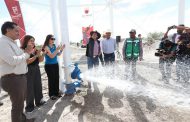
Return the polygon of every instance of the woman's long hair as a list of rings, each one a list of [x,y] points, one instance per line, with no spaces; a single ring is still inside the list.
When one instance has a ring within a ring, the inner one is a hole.
[[[47,34],[43,47],[42,46],[43,51],[46,45],[47,47],[49,45],[49,41],[53,36],[54,35],[50,34],[48,36]]]
[[[28,43],[31,38],[35,39],[33,36],[29,35],[25,35],[22,46],[20,47],[23,49],[25,49],[26,48]]]

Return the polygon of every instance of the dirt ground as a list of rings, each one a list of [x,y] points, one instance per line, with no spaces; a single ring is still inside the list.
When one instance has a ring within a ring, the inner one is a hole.
[[[189,122],[190,120],[189,111],[190,113],[190,103],[187,103],[187,106],[182,105],[184,101],[183,100],[179,101],[175,104],[165,104],[167,100],[173,101],[171,96],[164,96],[166,100],[164,102],[161,93],[165,93],[163,89],[168,89],[171,91],[177,91],[175,85],[168,86],[164,86],[161,90],[159,86],[161,84],[157,81],[153,82],[152,77],[148,77],[151,72],[149,74],[145,71],[141,71],[142,73],[145,72],[146,77],[140,77],[138,82],[132,84],[134,85],[133,90],[136,90],[142,87],[136,87],[142,85],[145,86],[154,86],[156,85],[155,89],[159,88],[157,92],[160,96],[155,93],[155,98],[147,94],[142,94],[143,90],[135,93],[128,89],[124,90],[120,87],[115,87],[112,85],[104,84],[104,79],[100,79],[102,80],[97,82],[93,82],[90,89],[88,85],[89,79],[84,81],[84,86],[78,89],[78,92],[71,96],[64,96],[60,99],[53,101],[48,98],[47,78],[42,66],[41,72],[42,70],[43,90],[44,98],[48,103],[40,108],[36,108],[34,112],[26,115],[29,118],[35,117],[37,122]],[[10,122],[11,103],[8,95],[3,90],[0,95],[0,100],[5,104],[2,106],[0,106],[0,122]],[[72,60],[76,61],[80,61],[79,67],[81,68],[82,72],[86,72],[87,68],[86,61],[84,54],[85,50],[81,49],[73,48],[72,53]],[[142,69],[150,68],[157,71],[151,75],[153,75],[159,70],[154,61],[150,62],[149,57],[150,53],[147,53],[147,56],[143,62],[138,64],[142,67],[136,67],[139,68],[145,67]],[[111,79],[116,82],[118,82],[118,80]],[[98,70],[101,75],[102,72]],[[190,95],[186,97],[189,99]],[[188,88],[185,90],[189,90],[189,86]],[[176,99],[181,96],[177,96]]]

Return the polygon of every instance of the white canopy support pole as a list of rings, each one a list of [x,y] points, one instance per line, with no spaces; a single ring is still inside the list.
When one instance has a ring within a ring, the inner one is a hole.
[[[109,9],[110,23],[110,27],[112,34],[113,36],[114,34],[114,27],[113,22],[114,24],[113,19],[113,0],[109,0]]]
[[[59,45],[60,43],[60,38],[59,34],[60,36],[59,30],[59,26],[57,26],[58,24],[56,23],[59,23],[59,17],[58,4],[58,0],[50,0],[51,13],[53,30],[53,34],[56,39],[55,42],[56,45]],[[63,58],[58,57],[60,58],[58,58],[59,64],[59,77],[60,75],[59,82],[60,80],[59,84],[59,88],[62,89],[61,86],[62,88],[61,83],[62,85],[61,80],[62,82],[64,78],[63,74],[64,74],[62,67],[63,62]]]
[[[69,40],[68,25],[67,11],[66,0],[59,0],[58,4],[59,6],[59,13],[60,23],[58,24],[60,27],[60,38],[62,43],[65,44],[65,48],[63,52],[65,53],[63,53],[64,65],[64,69],[65,79],[65,83],[68,84],[72,83],[71,76],[71,71],[70,66],[71,62],[70,55],[71,57],[70,52],[70,45]]]
[[[178,24],[184,24],[185,14],[185,0],[179,0],[178,11]]]
[[[56,38],[55,43],[57,46],[60,42],[59,38],[58,40],[59,32],[58,34],[59,30],[57,24],[59,19],[58,18],[58,6],[57,8],[58,4],[58,0],[50,0],[51,13],[52,21],[53,34],[55,38]]]

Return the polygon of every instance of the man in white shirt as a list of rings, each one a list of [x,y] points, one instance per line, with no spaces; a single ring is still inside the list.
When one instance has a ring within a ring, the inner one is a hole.
[[[26,81],[27,65],[26,60],[27,60],[32,52],[32,48],[30,46],[25,50],[24,51],[19,48],[15,40],[19,39],[19,28],[16,23],[12,22],[5,22],[2,26],[1,28],[2,36],[0,39],[0,66],[1,82],[2,88],[10,95],[10,99],[12,103],[11,118],[12,122],[21,122],[26,121],[26,117],[23,114],[24,103],[26,91],[27,79]]]
[[[105,65],[113,64],[115,61],[115,55],[114,51],[116,50],[116,40],[112,38],[111,37],[111,32],[107,32],[105,33],[106,35],[105,34],[106,38],[102,41],[101,47],[102,45],[102,51],[104,55],[104,59]]]

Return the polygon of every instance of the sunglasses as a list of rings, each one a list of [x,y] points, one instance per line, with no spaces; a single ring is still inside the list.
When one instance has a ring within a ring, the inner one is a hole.
[[[50,38],[51,40],[55,40],[55,38]]]

